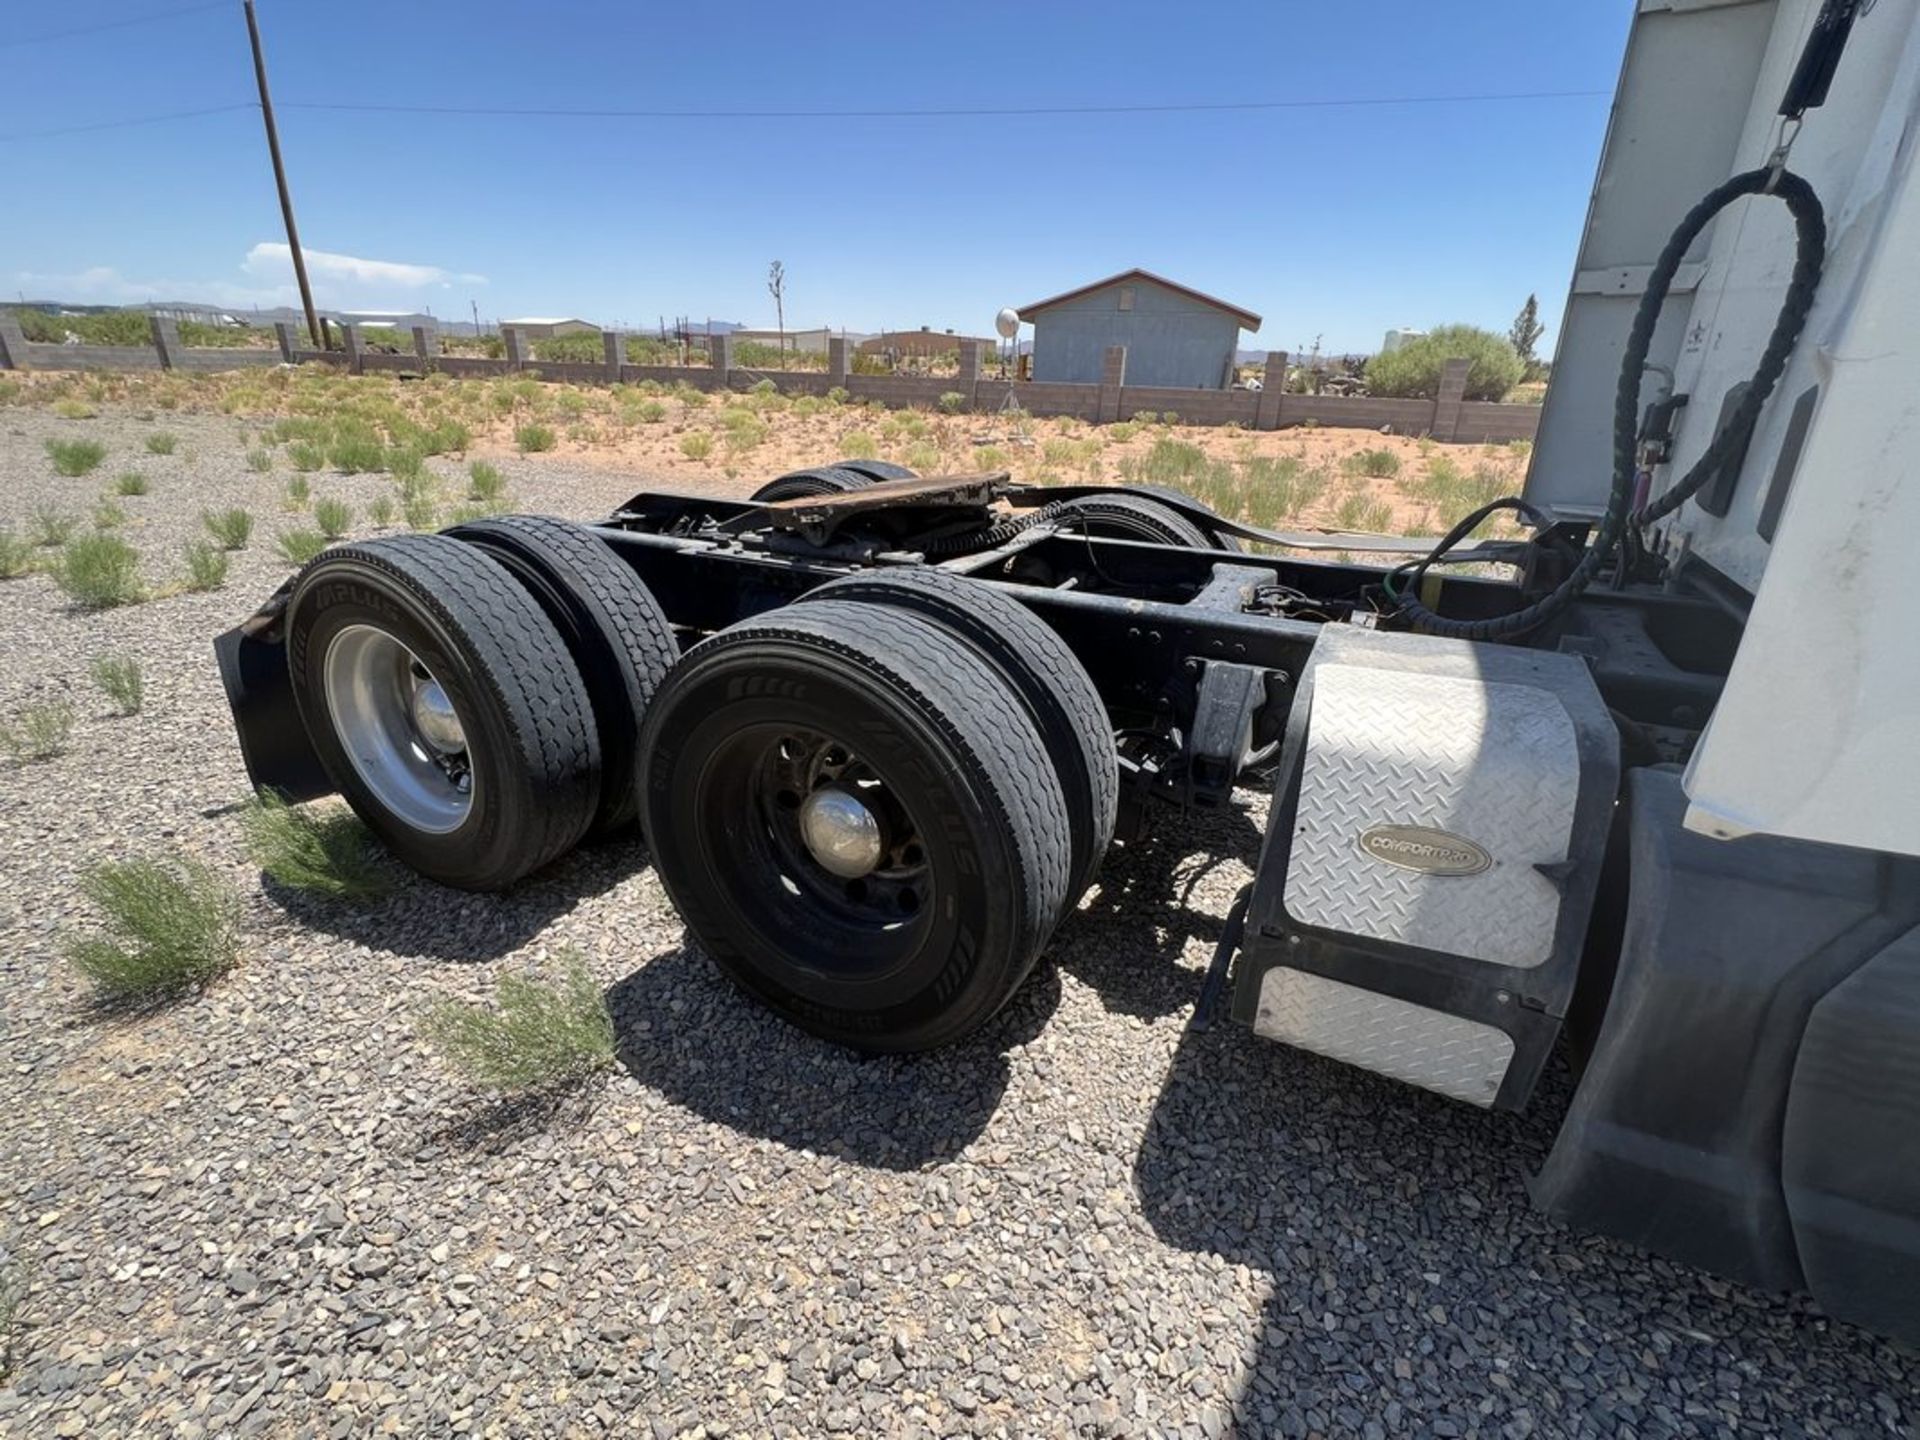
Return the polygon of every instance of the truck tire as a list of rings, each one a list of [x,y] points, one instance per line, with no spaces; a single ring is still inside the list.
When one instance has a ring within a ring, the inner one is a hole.
[[[918,1051],[955,1041],[992,1017],[1026,977],[1061,913],[1070,880],[1071,834],[1059,780],[1023,705],[984,659],[930,622],[904,612],[877,633],[871,605],[831,600],[781,610],[734,625],[687,652],[655,698],[644,727],[642,822],[659,875],[697,941],[743,989],[801,1029],[870,1052]]]
[[[752,494],[751,501],[762,503],[805,497],[847,492],[867,487],[873,483],[871,476],[838,467],[817,467],[788,473],[766,483]]]
[[[1062,520],[1078,520],[1077,529],[1089,535],[1200,549],[1212,548],[1209,536],[1183,514],[1157,501],[1130,494],[1085,496],[1063,502],[1057,512]]]
[[[1103,703],[1085,669],[1060,637],[1018,600],[983,583],[938,569],[906,566],[844,577],[806,593],[801,602],[832,600],[873,603],[919,614],[971,647],[990,664],[1021,701],[1046,746],[1061,783],[1072,833],[1073,855],[1068,904],[1074,903],[1093,881],[1114,834],[1118,798],[1118,768],[1112,728]]]
[[[919,478],[916,472],[908,467],[876,459],[855,458],[836,461],[834,468],[850,471],[863,475],[874,482],[914,479]]]
[[[599,808],[589,832],[598,838],[631,828],[638,816],[638,732],[647,706],[680,651],[675,634],[659,603],[631,568],[582,526],[543,515],[516,515],[470,521],[443,532],[481,549],[507,569],[530,594],[559,631],[584,680],[591,702],[602,755],[603,779]]]
[[[601,755],[587,688],[557,629],[507,571],[478,549],[441,535],[407,535],[335,547],[310,564],[296,582],[285,621],[291,685],[300,715],[329,778],[396,857],[430,879],[469,891],[504,888],[566,852],[582,837],[596,812],[601,788]]]
[[[1180,512],[1206,535],[1210,542],[1210,548],[1241,552],[1244,548],[1235,537],[1220,531],[1202,521],[1195,520],[1184,512]],[[1204,509],[1212,510],[1195,497],[1174,487],[1151,484],[1134,484],[1131,488],[1156,494],[1170,500],[1198,506]]]

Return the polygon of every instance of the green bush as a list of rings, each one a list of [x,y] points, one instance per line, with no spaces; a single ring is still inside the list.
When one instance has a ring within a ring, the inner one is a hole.
[[[503,474],[496,466],[484,461],[474,461],[470,467],[469,475],[470,481],[469,496],[471,500],[492,504],[500,502],[506,494],[506,484]]]
[[[35,567],[34,546],[29,540],[15,535],[10,527],[0,527],[0,581],[20,578],[30,573]]]
[[[188,543],[184,552],[188,573],[186,587],[189,591],[202,592],[217,590],[225,584],[229,569],[229,557],[224,549],[204,541],[197,540]]]
[[[326,452],[323,446],[313,441],[301,440],[290,445],[287,452],[290,462],[295,470],[301,472],[315,472],[324,465],[326,460]]]
[[[89,671],[95,683],[110,700],[119,715],[129,716],[139,713],[144,704],[144,688],[143,671],[139,661],[131,657],[100,656],[92,661]]]
[[[306,508],[312,497],[312,488],[311,483],[304,474],[296,474],[287,483],[285,490],[284,508],[291,510],[301,510]]]
[[[202,511],[202,522],[209,535],[225,549],[236,550],[245,548],[252,534],[253,518],[246,509],[237,507],[218,511]]]
[[[77,537],[67,542],[53,574],[57,584],[78,607],[93,609],[107,608],[138,602],[144,595],[139,572],[140,557],[138,551],[114,534],[96,533]]]
[[[1400,456],[1383,446],[1360,450],[1349,457],[1345,465],[1353,473],[1373,478],[1389,478],[1397,475],[1401,469]]]
[[[402,504],[402,515],[409,528],[416,531],[430,531],[438,528],[439,504],[435,488],[430,485],[409,486],[403,493]]]
[[[236,959],[238,902],[211,869],[192,861],[136,861],[98,866],[85,881],[83,891],[104,916],[104,934],[70,941],[66,950],[73,965],[94,984],[99,999],[112,1004],[158,1000],[203,985],[229,969]]]
[[[348,474],[382,471],[388,466],[387,449],[369,432],[354,429],[338,432],[327,450],[327,458],[334,468]]]
[[[53,758],[65,752],[73,725],[72,707],[63,700],[30,705],[20,711],[13,722],[0,724],[0,747],[15,763],[24,764]]]
[[[711,433],[703,431],[691,431],[681,437],[679,448],[687,458],[698,461],[704,460],[711,456],[715,442]]]
[[[76,477],[86,474],[98,466],[106,454],[105,446],[94,440],[48,440],[45,447],[57,474],[68,477]]]
[[[146,477],[135,471],[129,471],[121,474],[116,480],[115,487],[117,494],[128,497],[146,495],[150,488]]]
[[[531,347],[533,360],[555,363],[603,363],[605,359],[604,340],[600,332],[571,334],[535,341]]]
[[[247,856],[267,875],[284,886],[352,901],[376,898],[392,888],[378,866],[378,843],[357,816],[344,808],[293,806],[271,792],[259,796],[241,815]]]
[[[255,448],[248,451],[245,458],[248,469],[256,473],[265,473],[271,470],[273,462],[271,454],[267,450]]]
[[[35,545],[42,548],[54,548],[64,545],[79,526],[79,517],[49,502],[41,502],[30,513],[31,537]]]
[[[97,414],[95,407],[85,402],[70,398],[63,398],[56,401],[52,407],[53,413],[63,419],[76,420],[91,418]]]
[[[601,990],[577,953],[570,953],[557,980],[547,981],[531,976],[507,976],[500,981],[495,1006],[445,999],[433,1004],[419,1024],[423,1037],[454,1067],[473,1082],[492,1089],[521,1090],[550,1086],[579,1079],[612,1063],[615,1051],[613,1023]]]
[[[6,1382],[13,1373],[15,1344],[31,1287],[31,1278],[27,1266],[15,1256],[0,1250],[0,1383]]]
[[[385,455],[385,467],[396,480],[404,482],[416,479],[424,472],[423,452],[410,447],[393,447]]]
[[[557,437],[551,427],[538,423],[526,423],[516,427],[514,434],[516,446],[523,453],[537,453],[553,450]]]
[[[97,530],[107,530],[116,529],[125,524],[128,518],[126,510],[113,498],[105,494],[97,501],[91,514],[91,520]]]
[[[334,497],[324,497],[314,502],[313,511],[315,522],[322,535],[329,541],[338,541],[346,536],[352,524],[353,512],[351,505],[345,501]]]
[[[394,504],[390,496],[383,494],[375,497],[368,507],[369,522],[377,528],[385,528],[392,523],[394,516]]]
[[[829,403],[836,406],[843,406],[849,403],[850,393],[847,388],[840,386],[833,386],[828,391],[826,397]]]
[[[326,537],[317,531],[302,528],[279,533],[276,538],[276,548],[282,557],[296,566],[304,566],[327,548],[329,542]]]
[[[145,447],[149,453],[156,455],[172,455],[177,447],[177,437],[167,432],[155,432],[146,437]]]
[[[969,407],[969,397],[962,392],[950,391],[941,393],[938,399],[938,406],[943,412],[956,415]]]
[[[656,424],[664,420],[667,411],[664,403],[656,399],[647,399],[637,407],[634,414],[641,423]]]
[[[1374,356],[1367,364],[1366,377],[1371,393],[1388,397],[1432,398],[1437,397],[1442,369],[1447,359],[1464,358],[1470,361],[1465,398],[1480,401],[1498,401],[1520,381],[1524,366],[1506,337],[1467,324],[1444,325],[1389,352]]]
[[[1350,531],[1377,532],[1386,530],[1391,525],[1391,509],[1386,503],[1372,498],[1362,491],[1345,497],[1336,509],[1334,523],[1337,528]]]

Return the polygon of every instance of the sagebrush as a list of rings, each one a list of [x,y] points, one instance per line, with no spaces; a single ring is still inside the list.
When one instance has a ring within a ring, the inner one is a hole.
[[[99,865],[86,879],[81,889],[101,914],[100,932],[68,941],[67,953],[72,965],[94,985],[97,998],[111,1004],[159,1000],[204,985],[229,969],[237,957],[238,902],[224,882],[209,868],[193,860],[140,860]]]
[[[445,999],[432,1006],[420,1022],[422,1035],[448,1063],[478,1085],[500,1090],[525,1090],[575,1081],[613,1062],[616,1036],[604,995],[578,953],[569,953],[552,981],[530,975],[511,975],[500,980],[494,1005]]]
[[[372,833],[350,810],[323,805],[292,805],[269,791],[250,804],[241,817],[247,855],[268,876],[287,887],[342,899],[363,900],[378,897],[391,888],[378,863],[379,847]]]

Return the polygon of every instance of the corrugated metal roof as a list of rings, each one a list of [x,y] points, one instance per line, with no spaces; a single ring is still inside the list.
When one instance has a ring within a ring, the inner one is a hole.
[[[1188,296],[1231,315],[1240,320],[1244,329],[1258,331],[1262,318],[1257,314],[1141,268],[1133,268],[1032,304],[1017,307],[1022,321],[1030,320],[1038,312],[1104,288],[1136,279],[1146,280]]]

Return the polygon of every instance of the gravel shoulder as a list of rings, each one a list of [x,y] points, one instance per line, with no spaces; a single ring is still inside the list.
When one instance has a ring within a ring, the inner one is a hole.
[[[588,848],[506,896],[466,896],[409,878],[390,899],[360,908],[278,890],[243,863],[233,808],[246,788],[209,644],[285,578],[271,547],[288,470],[248,471],[243,420],[183,414],[67,421],[19,405],[0,411],[0,525],[51,499],[84,514],[121,469],[149,475],[152,493],[120,501],[156,585],[176,574],[202,508],[247,504],[260,524],[223,590],[80,616],[43,575],[0,584],[0,714],[66,697],[79,717],[66,755],[0,775],[0,1246],[28,1264],[34,1281],[16,1372],[0,1385],[0,1434],[13,1435],[1034,1435],[1905,1435],[1920,1407],[1920,1356],[1828,1319],[1808,1302],[1750,1291],[1553,1223],[1529,1209],[1523,1184],[1559,1118],[1556,1093],[1521,1118],[1483,1114],[1259,1041],[1230,1024],[1193,1036],[1185,1024],[1233,894],[1250,878],[1266,813],[1259,795],[1120,850],[1036,977],[984,1036],[927,1058],[862,1060],[779,1025],[736,994],[689,942],[636,843]],[[243,963],[204,996],[136,1020],[93,1018],[58,946],[85,918],[77,881],[96,861],[175,850],[205,859],[246,897]],[[554,1107],[488,1104],[444,1071],[413,1035],[414,1017],[437,994],[472,995],[571,944],[610,991],[622,1058],[612,1078]],[[645,478],[560,458],[501,457],[518,508],[593,519]],[[85,669],[101,653],[138,656],[148,676],[145,712],[112,720]],[[53,476],[42,442],[79,432],[108,444],[108,461],[79,481]],[[365,509],[390,480],[319,474],[313,487]],[[181,438],[174,456],[147,455],[144,435],[162,427]]]

